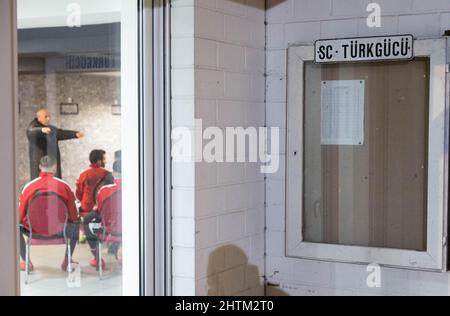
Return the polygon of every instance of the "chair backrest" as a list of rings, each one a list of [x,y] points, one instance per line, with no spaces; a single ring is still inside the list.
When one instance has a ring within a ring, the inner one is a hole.
[[[112,194],[112,195],[105,199],[102,206],[99,210],[102,218],[102,222],[105,229],[106,233],[115,236],[122,236],[122,197],[121,190],[118,190]]]
[[[52,237],[65,232],[65,230],[68,220],[68,209],[66,203],[56,193],[50,192],[37,192],[30,201],[27,213],[27,219],[30,231],[32,234],[45,237]]]
[[[99,192],[101,188],[107,184],[106,177],[105,177],[96,183],[96,184],[93,189],[92,194],[92,201],[94,201],[94,204],[97,200],[98,192]]]

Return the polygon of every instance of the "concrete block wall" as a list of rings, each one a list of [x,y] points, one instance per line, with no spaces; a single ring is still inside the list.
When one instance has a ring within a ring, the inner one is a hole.
[[[195,296],[195,269],[195,163],[174,163],[172,167],[172,248],[172,277],[173,296],[186,295]],[[192,1],[179,1],[172,1],[172,55],[172,123],[173,127],[186,127],[193,130],[195,118],[195,98],[194,29],[194,5]]]
[[[263,295],[264,255],[264,184],[264,176],[259,173],[259,165],[250,163],[173,163],[173,289],[175,295]],[[216,126],[221,128],[232,127],[263,126],[265,121],[265,80],[264,76],[265,64],[265,2],[260,0],[172,0],[172,61],[173,127],[182,126],[195,130],[195,119],[203,119],[203,127]]]
[[[359,0],[267,0],[267,7],[267,97],[267,125],[282,128],[281,135],[285,136],[286,122],[286,52],[288,45],[296,43],[311,43],[320,38],[384,35],[391,34],[412,34],[419,38],[437,38],[443,35],[444,30],[450,29],[450,0],[379,0],[375,1]],[[268,178],[266,185],[266,214],[268,231],[266,237],[267,248],[266,273],[268,282],[280,286],[267,288],[267,294],[292,295],[450,295],[449,274],[411,271],[398,269],[382,269],[382,287],[375,289],[369,289],[366,284],[368,273],[365,266],[346,264],[320,262],[286,258],[284,254],[285,244],[285,170],[284,163],[280,172]],[[369,2],[375,2],[381,5],[382,15],[382,28],[368,28],[366,22],[367,15],[366,8]],[[285,139],[283,139],[281,161],[285,161]]]

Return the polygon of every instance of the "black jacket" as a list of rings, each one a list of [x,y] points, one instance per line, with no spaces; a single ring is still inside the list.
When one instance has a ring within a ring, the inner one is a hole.
[[[62,179],[60,152],[58,143],[59,141],[68,140],[76,138],[78,132],[58,129],[54,126],[45,126],[40,123],[35,118],[30,124],[27,130],[27,136],[29,143],[30,171],[30,175],[31,181],[40,175],[39,165],[41,158],[48,155],[57,159],[57,172],[55,176]],[[51,128],[51,133],[48,135],[42,133],[42,129],[46,127]]]

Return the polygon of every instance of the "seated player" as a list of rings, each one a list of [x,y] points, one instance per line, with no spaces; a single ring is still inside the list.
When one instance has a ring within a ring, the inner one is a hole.
[[[39,177],[27,184],[24,188],[20,196],[20,222],[21,226],[20,239],[20,255],[22,260],[20,264],[20,270],[25,271],[26,242],[24,236],[29,236],[30,230],[27,215],[29,204],[34,195],[38,192],[44,193],[49,192],[56,193],[65,203],[68,210],[69,222],[66,229],[66,235],[70,239],[71,255],[73,255],[79,236],[79,221],[77,209],[75,203],[75,197],[69,185],[65,182],[59,179],[54,176],[57,171],[57,160],[49,156],[44,156],[40,162],[40,173]],[[62,270],[67,271],[68,263],[68,254],[66,253],[64,260],[61,266]],[[32,271],[34,269],[33,265],[30,260],[29,270]],[[53,236],[56,238],[63,238],[64,232],[57,236]],[[72,263],[77,264],[77,262],[72,261]]]
[[[81,202],[80,215],[83,217],[92,212],[94,208],[97,193],[102,186],[114,183],[114,179],[111,173],[105,169],[106,163],[106,152],[103,150],[93,150],[90,154],[89,159],[91,164],[89,168],[82,172],[77,181],[76,186],[76,197]]]
[[[92,223],[102,223],[102,216],[101,211],[103,208],[104,202],[114,194],[122,190],[121,169],[121,160],[115,162],[113,167],[115,180],[114,183],[115,184],[103,186],[98,193],[97,200],[97,208],[84,218],[84,229],[86,233],[88,242],[92,253],[94,257],[90,262],[91,267],[98,267],[97,258],[98,238],[96,234],[91,230],[90,225]],[[120,247],[120,243],[112,243],[109,248],[109,253],[113,255],[118,259],[118,252]],[[105,263],[102,259],[102,267],[105,268]]]

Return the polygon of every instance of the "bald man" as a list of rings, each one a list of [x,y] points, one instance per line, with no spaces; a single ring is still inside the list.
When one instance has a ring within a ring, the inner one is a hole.
[[[50,125],[50,114],[48,109],[44,108],[37,111],[35,119],[30,124],[27,130],[27,136],[29,143],[30,169],[30,176],[31,180],[38,178],[40,172],[39,167],[39,163],[42,157],[47,156],[54,157],[57,161],[57,171],[55,175],[58,178],[62,178],[60,153],[58,141],[61,141],[73,139],[79,139],[85,136],[81,133],[76,131],[71,131],[59,129],[54,126]]]

